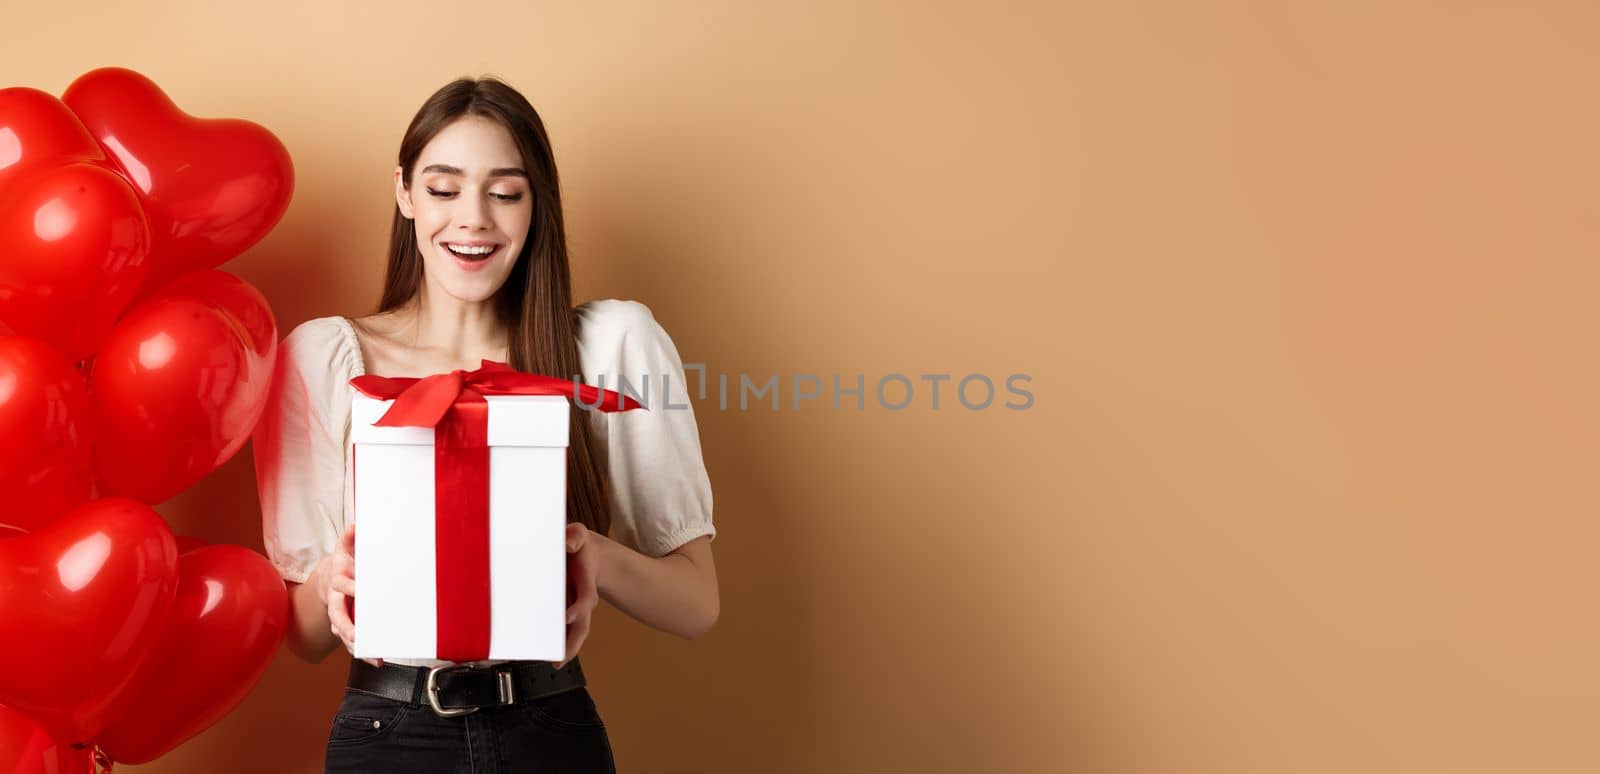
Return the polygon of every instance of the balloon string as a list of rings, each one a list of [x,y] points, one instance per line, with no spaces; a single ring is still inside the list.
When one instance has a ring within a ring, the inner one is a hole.
[[[93,752],[93,760],[98,769],[101,774],[112,774],[113,770],[113,763],[102,749],[96,746]]]

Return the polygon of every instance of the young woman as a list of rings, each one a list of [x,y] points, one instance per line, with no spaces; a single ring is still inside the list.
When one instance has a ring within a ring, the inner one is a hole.
[[[327,772],[614,772],[609,740],[576,658],[599,598],[654,628],[695,639],[718,618],[719,596],[712,554],[712,497],[680,357],[670,337],[639,302],[607,298],[573,306],[557,171],[543,122],[523,95],[494,78],[454,80],[430,97],[414,117],[401,143],[395,177],[396,202],[384,290],[376,313],[362,318],[324,317],[297,326],[283,341],[272,398],[254,439],[266,552],[291,586],[293,618],[287,645],[302,658],[318,663],[341,644],[351,649],[354,629],[345,603],[354,596],[349,379],[365,373],[399,377],[476,369],[484,358],[522,370],[616,387],[620,376],[636,389],[649,382],[648,410],[610,413],[573,406],[568,463],[568,573],[573,589],[564,662],[484,662],[447,670],[450,662],[352,660],[348,688],[334,718],[325,754]]]

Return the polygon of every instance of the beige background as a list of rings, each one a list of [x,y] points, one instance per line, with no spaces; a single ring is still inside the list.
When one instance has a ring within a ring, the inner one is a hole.
[[[681,642],[606,609],[583,656],[624,772],[659,772],[1591,772],[1600,768],[1600,629],[1593,602],[1600,425],[1594,352],[1599,111],[1593,106],[1600,12],[1588,2],[1171,2],[1106,3],[370,3],[8,3],[0,80],[60,92],[81,71],[112,63],[146,72],[193,115],[246,117],[272,128],[294,154],[300,184],[285,220],[263,244],[227,266],[268,294],[284,331],[309,317],[366,311],[379,291],[393,158],[406,121],[431,91],[458,74],[498,74],[527,93],[548,122],[565,183],[578,295],[645,301],[691,360],[716,374],[796,375],[1032,374],[1033,408],[962,410],[945,385],[936,411],[922,381],[912,408],[833,411],[828,399],[796,411],[696,405],[716,497],[723,617],[707,638]],[[314,772],[347,664],[342,653],[315,667],[282,655],[240,711],[160,762],[123,771]],[[163,510],[181,530],[260,548],[250,461],[245,453]]]

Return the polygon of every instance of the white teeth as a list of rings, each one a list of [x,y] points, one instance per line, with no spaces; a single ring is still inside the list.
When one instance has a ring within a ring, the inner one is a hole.
[[[480,246],[476,247],[468,246],[459,246],[451,244],[445,245],[451,252],[462,255],[485,255],[491,253],[496,248],[491,245]]]

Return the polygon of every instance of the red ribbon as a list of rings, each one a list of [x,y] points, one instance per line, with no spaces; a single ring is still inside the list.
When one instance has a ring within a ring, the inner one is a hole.
[[[395,401],[374,426],[435,427],[435,510],[437,589],[437,659],[460,662],[487,659],[490,643],[489,485],[488,406],[485,395],[558,395],[580,397],[583,405],[609,412],[645,408],[631,397],[567,379],[520,372],[503,363],[483,359],[479,370],[458,370],[421,378],[362,375],[349,380],[356,389],[374,399]]]

